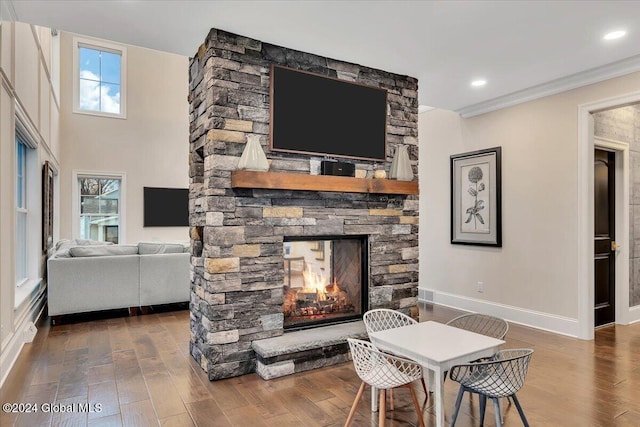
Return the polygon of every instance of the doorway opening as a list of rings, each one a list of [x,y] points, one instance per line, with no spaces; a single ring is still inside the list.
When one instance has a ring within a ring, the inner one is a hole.
[[[616,183],[615,190],[616,199],[615,232],[617,247],[615,251],[615,274],[614,321],[618,324],[627,324],[631,321],[640,319],[640,309],[631,308],[630,299],[629,266],[630,252],[629,184],[630,160],[629,144],[614,139],[616,135],[610,139],[602,137],[602,133],[596,138],[593,115],[612,109],[629,106],[640,102],[640,91],[630,94],[579,106],[578,113],[578,226],[579,265],[578,274],[578,337],[589,340],[594,338],[596,296],[595,291],[595,270],[594,266],[595,246],[595,222],[594,153],[596,148],[602,148],[615,154],[616,165],[615,170]]]

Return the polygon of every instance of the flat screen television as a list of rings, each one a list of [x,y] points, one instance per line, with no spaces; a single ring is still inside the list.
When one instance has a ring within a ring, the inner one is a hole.
[[[298,70],[272,65],[271,70],[270,103],[270,131],[271,151],[277,151],[310,154],[325,156],[381,161],[386,160],[387,90]]]
[[[189,198],[189,190],[178,188],[164,188],[144,187],[144,227],[181,226],[189,226],[189,210],[188,206]]]

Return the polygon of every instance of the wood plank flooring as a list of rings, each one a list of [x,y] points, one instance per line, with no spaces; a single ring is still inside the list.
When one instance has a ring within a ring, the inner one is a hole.
[[[50,327],[42,324],[34,342],[25,346],[19,360],[0,392],[0,402],[79,404],[101,404],[100,411],[17,414],[0,413],[0,426],[241,426],[260,427],[343,426],[360,383],[351,362],[265,382],[254,374],[226,380],[211,382],[188,354],[189,312],[185,310],[143,316],[100,320]],[[597,330],[595,341],[582,341],[512,324],[504,348],[531,348],[535,350],[526,383],[518,396],[531,426],[640,426],[640,324],[623,327],[617,326]],[[386,425],[391,427],[417,425],[417,418],[407,389],[396,392],[396,410],[387,412]],[[465,397],[457,423],[461,427],[479,425],[477,397]],[[377,415],[371,413],[368,389],[360,403],[352,426],[378,426]],[[421,320],[449,320],[460,312],[439,307],[422,306]],[[504,401],[503,407],[505,426],[520,426],[521,422],[515,407]],[[447,421],[451,413],[457,390],[457,383],[447,380],[445,384]],[[423,405],[426,426],[435,426],[434,409],[429,401]],[[494,425],[493,407],[488,404],[485,422],[489,426]],[[424,401],[421,387],[416,387],[418,397]]]

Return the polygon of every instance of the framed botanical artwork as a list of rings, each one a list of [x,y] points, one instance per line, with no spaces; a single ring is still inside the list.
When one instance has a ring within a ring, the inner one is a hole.
[[[450,156],[451,192],[451,244],[457,244],[502,247],[501,206],[501,146],[492,148]]]

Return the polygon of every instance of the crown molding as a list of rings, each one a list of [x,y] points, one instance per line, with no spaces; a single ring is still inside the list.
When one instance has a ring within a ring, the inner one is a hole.
[[[636,55],[625,59],[602,66],[554,80],[519,91],[515,92],[483,102],[472,105],[456,110],[463,118],[468,118],[505,108],[544,97],[564,92],[573,89],[618,77],[635,72],[640,71],[640,55]]]

